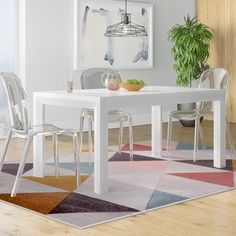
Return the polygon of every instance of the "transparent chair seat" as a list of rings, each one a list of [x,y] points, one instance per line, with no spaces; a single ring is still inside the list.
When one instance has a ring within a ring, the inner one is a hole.
[[[199,113],[199,110],[185,111],[187,110],[183,111],[179,110],[175,111],[172,112],[171,115],[173,118],[179,119],[192,120],[196,118],[196,116],[202,116],[200,117],[212,115],[213,113],[213,111],[212,110],[208,110],[203,108]]]
[[[43,124],[45,125],[39,125],[31,127],[30,127],[28,131],[22,130],[23,131],[19,130],[14,130],[16,134],[25,135],[33,135],[42,134],[46,136],[48,135],[52,135],[52,133],[58,134],[57,133],[63,130],[53,125],[47,124]]]
[[[80,186],[80,179],[79,162],[78,147],[77,134],[75,130],[69,129],[65,129],[59,128],[54,125],[50,124],[42,124],[34,126],[31,126],[31,124],[28,113],[28,99],[19,79],[13,73],[3,72],[0,75],[0,81],[3,85],[7,98],[8,105],[10,114],[10,130],[6,139],[2,154],[0,157],[0,171],[2,170],[3,164],[6,156],[10,141],[13,135],[23,138],[27,139],[24,149],[23,153],[15,180],[11,195],[12,197],[16,196],[17,191],[19,186],[21,177],[23,172],[29,149],[34,136],[40,135],[47,136],[52,136],[53,141],[53,145],[55,165],[55,172],[57,176],[59,174],[58,167],[58,162],[59,158],[58,153],[58,135],[64,134],[73,137],[74,151],[74,156],[76,168],[76,175],[77,185]]]
[[[172,112],[172,117],[177,119],[181,119],[192,120],[196,118],[196,116],[203,116],[209,113],[210,112],[205,111],[207,112],[203,112],[199,113],[199,111],[195,110],[191,111],[176,111]]]
[[[123,110],[113,110],[115,111],[110,111],[108,114],[108,119],[109,123],[116,123],[121,121],[122,120],[123,122],[128,121],[129,114],[123,112]],[[90,109],[82,109],[81,111],[82,115],[92,117],[90,118],[94,119],[94,110]]]
[[[58,127],[54,125],[48,124],[43,124],[41,125],[37,125],[32,127],[27,133],[23,131],[24,132],[16,131],[15,131],[16,133],[30,135],[36,135],[41,134],[45,136],[52,136],[53,134],[58,135],[62,134],[67,135],[69,136],[74,135],[78,132],[77,131],[72,129],[63,129]]]

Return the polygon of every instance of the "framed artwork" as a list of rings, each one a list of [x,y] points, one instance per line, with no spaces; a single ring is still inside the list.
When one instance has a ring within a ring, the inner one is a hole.
[[[128,2],[128,11],[131,15],[131,21],[144,26],[149,36],[139,37],[105,37],[104,35],[108,26],[114,24],[121,22],[121,15],[124,11],[124,1],[100,0],[80,0],[77,7],[78,16],[77,17],[77,27],[78,32],[77,39],[78,43],[77,48],[77,64],[78,69],[99,68],[124,69],[149,69],[153,68],[153,8],[152,4]]]

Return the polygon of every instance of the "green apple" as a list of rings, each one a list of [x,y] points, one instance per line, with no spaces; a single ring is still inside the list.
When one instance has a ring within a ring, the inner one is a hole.
[[[140,80],[139,83],[140,85],[144,85],[144,81],[142,80]]]
[[[128,79],[128,80],[123,81],[123,83],[131,84],[144,85],[145,84],[143,80],[132,79]]]

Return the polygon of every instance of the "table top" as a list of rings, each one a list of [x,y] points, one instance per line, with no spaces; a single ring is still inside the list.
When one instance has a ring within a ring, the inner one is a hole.
[[[135,92],[129,92],[122,89],[115,91],[110,91],[106,89],[73,90],[73,93],[68,93],[65,91],[63,91],[34,92],[34,100],[40,100],[42,104],[61,106],[65,106],[85,108],[93,109],[99,104],[103,104],[104,109],[113,110],[121,108],[138,107],[146,107],[170,104],[186,103],[206,101],[213,101],[220,100],[224,103],[225,95],[225,91],[218,89],[205,89],[182,87],[149,86],[145,86],[142,90]]]
[[[76,96],[97,97],[110,97],[131,96],[141,96],[159,94],[165,94],[186,93],[194,93],[205,92],[207,91],[211,93],[218,92],[222,93],[222,90],[212,89],[201,88],[201,89],[198,88],[180,87],[158,86],[146,86],[139,91],[127,91],[123,89],[117,90],[118,91],[113,91],[103,88],[105,89],[92,89],[78,90],[74,90],[73,93],[68,93],[65,91],[52,91],[38,92],[34,92],[35,95],[38,96],[37,95],[41,96],[46,95],[50,97],[57,96],[69,96],[71,97]]]

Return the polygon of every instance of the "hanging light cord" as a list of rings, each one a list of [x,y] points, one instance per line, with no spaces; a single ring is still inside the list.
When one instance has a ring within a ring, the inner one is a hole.
[[[125,24],[129,24],[130,23],[127,11],[127,0],[125,0],[125,8],[124,21]]]

